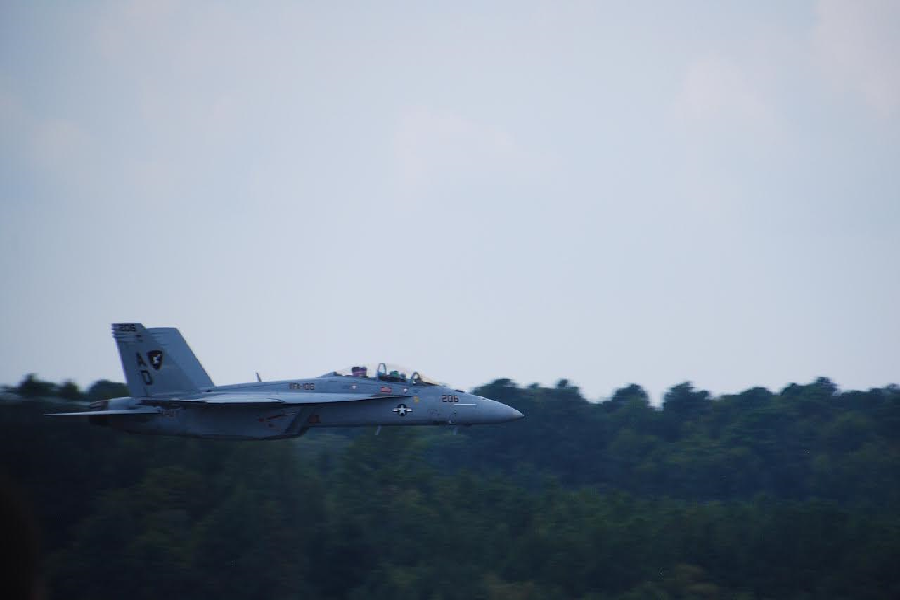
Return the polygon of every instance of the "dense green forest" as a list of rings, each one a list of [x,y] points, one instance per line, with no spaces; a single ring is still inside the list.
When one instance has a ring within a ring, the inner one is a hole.
[[[128,394],[121,384],[101,381],[84,392],[72,383],[57,385],[29,376],[0,399],[0,467],[30,501],[39,525],[47,597],[100,600],[105,598],[416,599],[716,599],[899,598],[900,590],[900,387],[842,392],[827,378],[776,392],[760,388],[717,398],[686,383],[672,387],[657,408],[637,384],[618,389],[607,402],[590,402],[563,379],[553,389],[498,379],[475,392],[519,408],[527,417],[514,423],[461,429],[458,436],[443,428],[399,428],[313,431],[300,439],[266,442],[227,442],[131,435],[42,416],[70,403]]]

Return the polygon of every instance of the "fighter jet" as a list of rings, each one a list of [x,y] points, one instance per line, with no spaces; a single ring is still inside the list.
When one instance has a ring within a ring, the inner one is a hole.
[[[111,326],[118,347],[130,396],[92,403],[88,411],[52,415],[67,417],[87,417],[91,424],[119,429],[126,432],[240,440],[269,440],[301,436],[311,429],[322,427],[376,426],[380,432],[382,426],[430,425],[461,426],[507,422],[522,418],[523,413],[505,404],[449,387],[415,371],[384,363],[373,365],[361,364],[313,378],[263,382],[258,376],[255,382],[221,386],[215,386],[179,331],[173,327],[145,328],[141,323],[116,323]]]

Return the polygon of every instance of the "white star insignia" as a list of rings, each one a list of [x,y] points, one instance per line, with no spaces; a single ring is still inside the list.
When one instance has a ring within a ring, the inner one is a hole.
[[[401,404],[396,407],[397,408],[391,409],[400,416],[403,417],[408,413],[413,411],[413,409],[408,407],[404,404]]]

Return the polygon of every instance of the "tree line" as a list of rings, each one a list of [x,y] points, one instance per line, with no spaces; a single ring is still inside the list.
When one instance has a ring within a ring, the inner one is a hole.
[[[94,385],[76,397],[69,386],[48,384],[31,375],[5,393],[0,409],[0,465],[32,502],[41,532],[43,571],[50,598],[348,598],[494,599],[871,598],[900,598],[900,443],[900,387],[841,392],[826,378],[774,392],[760,388],[717,398],[686,383],[672,386],[657,409],[639,385],[624,386],[605,402],[590,402],[564,379],[553,387],[523,386],[498,378],[475,392],[522,409],[527,418],[505,425],[463,428],[457,436],[444,428],[385,428],[378,437],[369,429],[313,431],[303,438],[273,442],[227,442],[131,435],[42,416],[57,409],[42,398],[96,399],[127,394],[121,384]]]

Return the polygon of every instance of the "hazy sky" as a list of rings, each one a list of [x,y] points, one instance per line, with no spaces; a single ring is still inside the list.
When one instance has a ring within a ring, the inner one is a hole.
[[[524,384],[568,378],[595,399],[633,381],[655,394],[685,379],[716,394],[829,376],[843,388],[865,388],[900,381],[900,1],[766,2],[226,2],[0,3],[0,383],[14,383],[31,370],[50,380],[123,379],[109,324],[120,320],[180,328],[216,383],[311,376],[362,361],[394,360],[466,389],[503,375]]]

